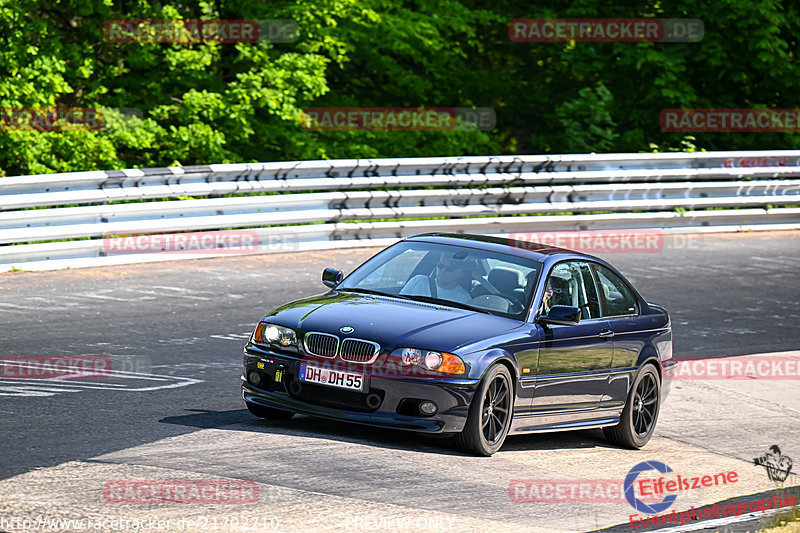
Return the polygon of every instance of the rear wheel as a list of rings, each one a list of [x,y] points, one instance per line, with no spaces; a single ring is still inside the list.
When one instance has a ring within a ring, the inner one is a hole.
[[[660,402],[661,394],[659,377],[656,368],[650,364],[646,364],[641,370],[632,387],[625,407],[622,413],[620,421],[616,426],[603,428],[604,435],[608,441],[616,445],[632,449],[640,449],[649,441],[653,434],[660,410]]]
[[[254,415],[260,418],[272,420],[289,420],[296,414],[291,412],[267,407],[247,402],[246,403],[248,410]]]
[[[510,371],[503,364],[497,364],[489,369],[478,388],[470,406],[468,418],[463,431],[455,436],[455,442],[462,450],[481,456],[490,456],[501,448],[507,435],[511,422],[513,410],[513,389]]]

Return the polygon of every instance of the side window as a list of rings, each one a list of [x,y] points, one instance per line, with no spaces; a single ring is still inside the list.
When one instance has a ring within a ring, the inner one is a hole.
[[[600,317],[600,309],[598,295],[589,265],[585,262],[573,261],[568,261],[557,264],[550,273],[547,281],[542,305],[541,314],[547,314],[553,305],[563,305],[580,308],[584,319]]]
[[[634,296],[620,278],[608,269],[600,265],[594,265],[600,284],[599,291],[604,304],[605,311],[604,316],[609,317],[637,314],[637,302]]]

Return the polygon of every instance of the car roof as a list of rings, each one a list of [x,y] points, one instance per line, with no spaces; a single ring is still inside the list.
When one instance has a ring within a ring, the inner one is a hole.
[[[419,241],[469,247],[513,255],[542,262],[549,260],[557,260],[568,257],[580,257],[596,259],[592,256],[571,250],[540,243],[524,241],[507,237],[500,237],[484,235],[448,233],[426,233],[413,236],[405,239],[411,241]]]

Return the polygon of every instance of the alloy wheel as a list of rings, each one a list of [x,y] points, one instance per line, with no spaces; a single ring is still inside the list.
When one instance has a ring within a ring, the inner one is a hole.
[[[658,388],[655,378],[652,374],[646,374],[637,386],[633,401],[633,424],[634,430],[639,437],[643,437],[649,433],[654,423],[657,411],[658,403]]]
[[[504,436],[506,423],[508,419],[509,415],[511,396],[509,392],[509,385],[506,379],[502,375],[498,375],[487,388],[483,400],[482,408],[481,425],[482,432],[484,437],[488,443],[493,443]]]

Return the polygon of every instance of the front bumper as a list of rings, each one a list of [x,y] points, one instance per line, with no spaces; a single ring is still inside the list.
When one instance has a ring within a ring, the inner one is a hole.
[[[302,393],[298,394],[296,388],[291,386],[299,372],[300,358],[265,350],[258,347],[250,346],[245,349],[245,363],[242,378],[242,396],[245,402],[312,416],[383,427],[431,433],[460,432],[465,425],[471,401],[479,384],[479,380],[459,379],[406,378],[369,375],[369,392],[362,395],[374,394],[382,398],[377,408],[370,408],[359,404],[361,393],[345,391],[324,385],[315,386],[304,383]],[[413,405],[420,400],[434,401],[438,407],[437,413],[431,416],[409,414]],[[249,382],[246,376],[253,370],[259,371],[261,382],[256,386]]]

